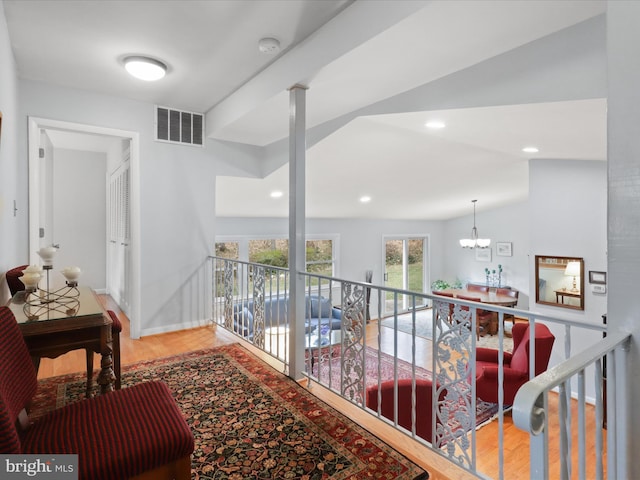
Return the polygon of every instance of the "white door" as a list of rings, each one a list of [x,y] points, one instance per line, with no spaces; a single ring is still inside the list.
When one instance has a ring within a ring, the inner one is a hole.
[[[111,217],[110,204],[110,173],[122,162],[122,145],[127,143],[131,168],[124,181],[128,183],[127,208],[127,241],[127,245],[120,245],[127,248],[117,252],[124,260],[118,263],[123,280],[119,290],[126,293],[123,300],[127,303],[119,306],[128,309],[127,314],[130,321],[132,338],[140,338],[140,276],[139,221],[140,199],[136,187],[139,183],[139,132],[108,128],[34,117],[28,117],[29,166],[29,263],[38,264],[41,260],[36,253],[39,248],[58,241],[51,237],[57,234],[55,226],[48,222],[49,214],[48,209],[53,203],[50,192],[54,192],[53,177],[47,169],[46,149],[79,149],[81,144],[83,150],[106,153],[107,157],[107,165],[101,175],[102,190],[104,195],[102,204],[104,209],[101,248],[108,256],[103,264],[105,279],[102,288],[108,291],[111,280],[110,223]],[[53,137],[45,147],[40,146],[44,131]],[[76,206],[83,205],[83,198],[74,194],[71,200]],[[60,247],[75,256],[73,247],[64,245],[60,241]],[[69,260],[84,270],[83,261]],[[55,261],[54,269],[65,267],[60,261]],[[77,184],[71,186],[71,191],[80,189]],[[44,148],[44,158],[40,156],[40,148]],[[83,283],[84,274],[79,280]],[[114,146],[114,140],[118,145]],[[74,236],[71,241],[78,237]]]
[[[123,154],[123,163],[109,176],[109,241],[108,245],[109,251],[109,281],[108,290],[112,297],[126,314],[130,309],[131,294],[130,289],[130,165],[129,147],[127,147]]]
[[[59,248],[54,260],[54,268],[51,287],[62,286],[64,281],[59,271],[68,266],[79,266],[82,272],[79,282],[98,291],[105,291],[106,285],[106,194],[104,178],[107,162],[106,154],[82,149],[54,148],[48,138],[53,132],[44,132],[41,139],[40,158],[43,169],[41,199],[40,245],[53,245]]]

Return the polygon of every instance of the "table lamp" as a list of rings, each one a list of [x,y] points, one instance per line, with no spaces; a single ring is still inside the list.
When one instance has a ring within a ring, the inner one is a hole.
[[[578,292],[576,280],[576,277],[580,276],[581,272],[581,267],[580,262],[576,261],[569,261],[563,275],[569,276],[573,276],[573,283],[572,287],[571,292]]]

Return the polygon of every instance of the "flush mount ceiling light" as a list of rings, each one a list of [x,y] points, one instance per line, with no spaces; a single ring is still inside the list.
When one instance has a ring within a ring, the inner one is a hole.
[[[366,195],[361,197],[360,197],[359,201],[362,203],[367,203],[371,201],[371,197]]]
[[[273,191],[270,193],[270,197],[273,198],[279,198],[283,196],[283,192],[281,191]]]
[[[527,146],[523,148],[522,147],[522,151],[526,153],[538,153],[539,151],[539,149],[537,147],[533,146]]]
[[[136,78],[146,81],[155,81],[164,77],[168,67],[160,61],[149,57],[139,56],[129,56],[124,59],[124,65],[127,72]]]
[[[280,50],[280,43],[276,38],[266,37],[268,38],[263,38],[259,40],[258,47],[260,52],[267,54],[277,54]]]
[[[441,129],[445,127],[446,125],[444,122],[436,120],[432,120],[434,121],[429,121],[425,123],[425,127],[432,129]]]
[[[460,239],[459,243],[461,247],[473,249],[474,248],[479,248],[481,249],[488,248],[490,244],[490,239],[486,239],[478,238],[477,228],[476,227],[475,220],[476,204],[477,200],[472,200],[474,212],[473,215],[473,226],[471,234],[471,238],[464,239]]]

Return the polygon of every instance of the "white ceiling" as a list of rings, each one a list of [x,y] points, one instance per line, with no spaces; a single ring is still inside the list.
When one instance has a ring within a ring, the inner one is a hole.
[[[288,88],[295,84],[307,85],[307,124],[310,128],[455,72],[605,12],[606,1],[358,1],[330,0],[131,1],[4,0],[5,15],[20,77],[206,113],[210,138],[263,146],[286,137],[288,130]],[[307,217],[345,217],[443,219],[468,214],[472,197],[478,199],[478,210],[527,198],[527,156],[519,150],[532,141],[542,149],[538,157],[598,160],[606,160],[606,105],[603,99],[358,117],[310,148],[307,159],[308,190]],[[267,195],[274,189],[287,190],[287,167],[280,167],[263,179],[219,177],[217,181],[217,214],[229,216],[287,216],[287,197],[272,201]],[[120,64],[123,56],[142,53],[161,59],[169,65],[168,76],[160,82],[146,83],[129,78]],[[278,37],[284,49],[277,57],[259,53],[257,41],[264,36]],[[444,130],[426,131],[424,122],[434,116],[448,123]],[[371,203],[361,205],[357,200],[364,193],[373,196]]]

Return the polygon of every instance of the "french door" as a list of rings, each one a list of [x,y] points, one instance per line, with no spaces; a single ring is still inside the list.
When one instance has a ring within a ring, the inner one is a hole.
[[[405,237],[384,237],[385,269],[384,279],[386,287],[423,293],[427,291],[426,287],[427,281],[428,238],[417,236]],[[395,295],[391,292],[387,292],[383,312],[386,315],[392,314],[396,308],[398,312],[405,312],[413,308],[413,297],[406,295]],[[418,301],[415,306],[420,307],[427,306]]]

